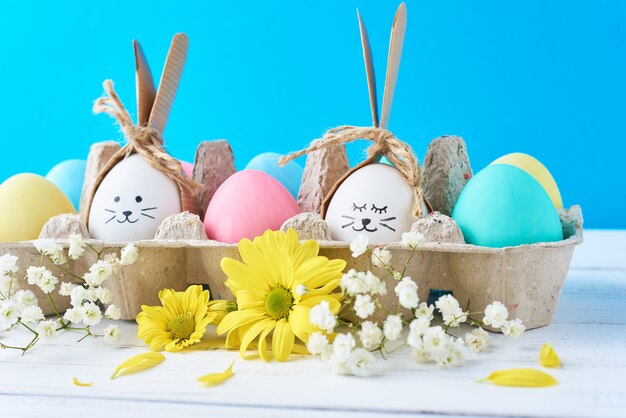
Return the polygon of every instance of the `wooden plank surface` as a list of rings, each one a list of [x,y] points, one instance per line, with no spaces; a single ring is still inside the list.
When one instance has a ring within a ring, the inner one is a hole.
[[[623,382],[626,371],[626,276],[625,251],[618,254],[614,248],[626,248],[626,232],[588,231],[586,235],[586,243],[577,249],[554,322],[548,327],[527,332],[520,340],[514,342],[493,334],[491,349],[468,362],[462,367],[445,370],[415,364],[407,352],[402,352],[381,363],[385,370],[384,374],[367,379],[331,375],[320,360],[299,356],[284,364],[240,360],[236,352],[212,351],[168,354],[163,364],[151,370],[112,381],[108,378],[117,365],[132,355],[144,352],[146,348],[135,338],[136,326],[130,322],[121,324],[125,335],[121,347],[106,346],[102,341],[87,340],[76,344],[77,334],[67,333],[40,345],[25,356],[13,351],[0,351],[0,417],[86,416],[93,417],[185,416],[266,417],[284,416],[313,417],[358,417],[437,416],[626,417],[626,386]],[[541,344],[551,341],[565,364],[561,369],[550,371],[561,383],[556,387],[543,389],[502,388],[475,382],[494,370],[515,367],[538,367],[537,357]],[[223,385],[212,388],[201,387],[195,380],[199,375],[222,370],[235,358],[235,376]],[[74,387],[71,382],[72,377],[95,383],[93,387]],[[5,343],[15,342],[27,334],[14,333],[0,338]]]

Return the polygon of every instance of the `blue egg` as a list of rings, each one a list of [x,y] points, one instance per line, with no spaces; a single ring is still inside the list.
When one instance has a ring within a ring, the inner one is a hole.
[[[467,183],[457,201],[452,216],[462,230],[466,243],[489,247],[503,247],[537,243],[559,241],[563,239],[562,229],[558,214],[548,194],[538,181],[525,171],[510,165],[491,165],[480,171]]]
[[[76,209],[78,209],[80,201],[86,167],[86,161],[75,159],[60,162],[51,169],[46,176],[46,178],[53,183],[60,189],[61,189],[72,203]]]
[[[249,169],[261,171],[271,176],[281,183],[291,194],[294,198],[298,199],[298,194],[304,170],[299,164],[294,161],[290,161],[282,167],[277,164],[282,155],[271,152],[267,152],[255,156],[247,165],[244,169]]]

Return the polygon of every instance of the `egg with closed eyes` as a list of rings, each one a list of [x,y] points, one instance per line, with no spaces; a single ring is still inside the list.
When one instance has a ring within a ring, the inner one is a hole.
[[[179,187],[175,182],[163,173],[153,167],[138,154],[134,154],[121,161],[112,168],[103,179],[94,195],[89,213],[88,226],[91,237],[102,240],[115,242],[153,239],[160,224],[168,216],[182,212],[182,207]]]
[[[358,235],[364,234],[368,237],[370,242],[380,244],[401,241],[402,233],[410,230],[413,222],[417,219],[413,212],[413,205],[415,197],[414,190],[397,168],[387,164],[373,163],[364,166],[355,171],[343,180],[331,198],[325,213],[325,219],[329,227],[333,240],[349,242]]]

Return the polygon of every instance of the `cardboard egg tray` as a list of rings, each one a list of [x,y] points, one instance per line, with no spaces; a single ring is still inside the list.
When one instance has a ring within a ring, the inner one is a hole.
[[[583,241],[581,208],[572,207],[569,221],[562,221],[565,237],[563,241],[502,248],[491,248],[462,244],[424,243],[417,248],[407,268],[407,274],[418,283],[420,301],[427,301],[432,289],[451,290],[464,307],[470,301],[472,311],[479,311],[494,300],[499,300],[509,308],[512,317],[521,318],[528,329],[549,325],[556,309],[574,250]],[[226,278],[220,267],[222,257],[239,258],[236,245],[218,243],[214,241],[149,241],[136,241],[140,256],[135,264],[124,267],[120,273],[107,280],[104,284],[113,292],[113,303],[121,309],[123,319],[133,320],[141,310],[141,305],[159,305],[158,292],[165,287],[183,291],[189,284],[203,284],[209,287],[213,297],[234,300],[233,296],[224,284]],[[330,258],[341,258],[348,262],[347,269],[353,268],[362,271],[370,270],[381,277],[385,273],[373,265],[367,254],[354,259],[347,243],[320,241],[320,254]],[[30,241],[15,243],[0,243],[0,255],[10,253],[19,257],[20,274],[30,265],[40,265],[40,256]],[[414,250],[398,243],[387,245],[393,256],[392,265],[403,266]],[[87,252],[85,256],[71,265],[76,274],[83,274],[95,260],[94,252]],[[98,249],[119,250],[124,244],[88,240],[89,244]],[[54,310],[48,300],[36,287],[31,286],[38,296],[46,314],[52,314]],[[54,294],[54,301],[61,312],[69,307],[69,298]],[[393,281],[389,280],[388,298],[382,302],[389,306],[394,302]]]

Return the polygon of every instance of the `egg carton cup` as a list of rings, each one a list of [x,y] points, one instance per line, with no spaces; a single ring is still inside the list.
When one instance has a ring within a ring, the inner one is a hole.
[[[576,206],[569,210],[570,218],[562,220],[566,239],[555,242],[500,248],[490,248],[463,244],[425,243],[417,247],[405,273],[418,283],[420,301],[427,301],[432,290],[450,290],[464,307],[469,301],[472,311],[480,311],[496,299],[508,307],[512,318],[521,318],[528,329],[550,325],[557,306],[575,247],[583,242],[582,219],[580,208]],[[237,245],[205,240],[155,241],[135,241],[140,257],[134,265],[126,266],[104,283],[113,293],[113,303],[121,309],[123,319],[134,320],[143,305],[159,305],[158,294],[161,289],[170,288],[181,291],[191,284],[207,285],[213,298],[235,300],[225,283],[226,277],[219,264],[224,257],[239,259]],[[348,262],[346,269],[369,270],[381,277],[386,273],[371,263],[371,258],[367,254],[354,258],[348,244],[334,241],[320,241],[320,254],[331,259],[341,258]],[[41,258],[31,242],[0,243],[0,255],[10,253],[19,257],[20,275],[31,265],[40,265]],[[392,265],[404,266],[413,253],[412,249],[400,243],[386,245],[392,254]],[[72,271],[82,275],[97,260],[94,252],[88,252],[83,258],[73,262]],[[87,240],[96,250],[117,251],[126,244]],[[46,314],[55,313],[47,297],[34,286],[29,286],[37,295]],[[382,300],[383,305],[390,307],[396,301],[393,280],[388,280],[388,294]],[[58,310],[62,312],[69,307],[69,298],[55,294],[51,295]],[[59,241],[67,247],[68,242]]]

